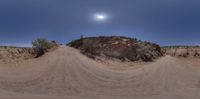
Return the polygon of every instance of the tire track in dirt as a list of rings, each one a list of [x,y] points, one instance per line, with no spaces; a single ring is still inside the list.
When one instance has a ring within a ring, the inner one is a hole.
[[[28,61],[22,64],[17,67],[13,67],[9,64],[7,68],[12,67],[12,69],[4,69],[0,70],[0,90],[17,93],[17,94],[30,95],[58,96],[71,96],[84,97],[107,96],[113,98],[117,96],[141,98],[142,97],[150,97],[167,99],[169,96],[178,98],[183,97],[181,98],[188,97],[199,98],[200,89],[198,86],[200,77],[200,73],[191,71],[185,68],[186,64],[179,59],[168,56],[163,57],[154,62],[140,68],[123,71],[119,71],[113,70],[106,68],[101,64],[94,61],[79,53],[79,51],[69,47],[62,46],[55,51],[48,53],[44,56],[40,58]],[[31,68],[25,68],[26,66]],[[1,96],[5,94],[0,94]]]

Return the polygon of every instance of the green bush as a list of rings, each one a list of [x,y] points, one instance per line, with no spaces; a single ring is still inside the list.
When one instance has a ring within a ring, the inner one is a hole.
[[[48,50],[51,46],[50,42],[46,39],[44,38],[39,38],[35,40],[32,42],[33,47],[36,48],[40,48],[46,51],[47,51],[47,48]]]
[[[35,56],[36,58],[43,55],[47,50],[51,48],[51,44],[47,39],[43,38],[39,38],[37,39],[32,42],[33,48],[35,48]]]

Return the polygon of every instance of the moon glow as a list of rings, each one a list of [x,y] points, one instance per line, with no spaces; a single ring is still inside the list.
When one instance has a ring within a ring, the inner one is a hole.
[[[97,15],[96,18],[100,20],[106,19],[105,18],[105,16],[101,15]]]
[[[109,17],[105,14],[96,14],[95,13],[94,18],[96,21],[101,21],[102,22],[107,20],[108,18]]]

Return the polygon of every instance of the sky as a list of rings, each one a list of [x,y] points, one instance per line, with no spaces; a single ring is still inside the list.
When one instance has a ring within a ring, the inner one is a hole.
[[[85,37],[96,36],[125,36],[137,38],[144,41],[148,41],[152,42],[157,43],[163,46],[170,45],[200,45],[200,0],[0,0],[0,45],[30,46],[32,41],[37,38],[46,38],[50,40],[54,40],[60,43],[65,44],[70,41],[76,39],[80,38],[81,34]],[[95,15],[102,15],[105,19],[98,19]]]

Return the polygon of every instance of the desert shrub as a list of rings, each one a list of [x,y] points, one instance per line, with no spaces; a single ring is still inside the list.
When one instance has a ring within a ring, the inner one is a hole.
[[[200,52],[197,51],[199,50],[195,50],[194,56],[196,57],[200,57]]]
[[[0,48],[5,48],[5,49],[9,47],[5,46],[0,46]]]
[[[35,40],[32,42],[33,47],[36,48],[40,48],[44,50],[46,50],[50,48],[50,43],[47,39],[43,38],[39,38]]]
[[[82,39],[80,39],[76,41],[72,41],[71,43],[65,45],[67,45],[72,46],[76,48],[80,47],[81,45],[82,47]]]
[[[51,48],[51,44],[47,39],[43,38],[39,38],[37,39],[32,42],[33,48],[35,48],[35,56],[36,58],[43,55],[47,50]]]

